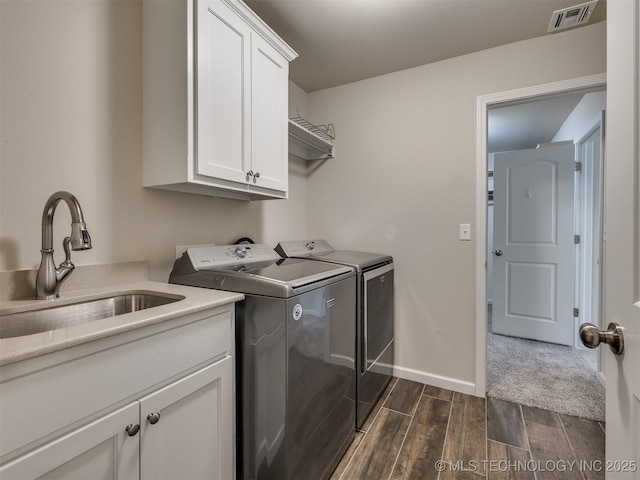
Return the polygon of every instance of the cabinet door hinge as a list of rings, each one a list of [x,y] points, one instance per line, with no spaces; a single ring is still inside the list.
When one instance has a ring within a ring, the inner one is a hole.
[[[581,243],[581,239],[580,235],[574,235],[574,244],[579,244]]]
[[[579,310],[578,308],[574,308],[573,311],[573,316],[576,318],[580,317],[579,316]]]
[[[581,172],[582,170],[582,163],[580,162],[575,162],[575,171],[577,172]]]

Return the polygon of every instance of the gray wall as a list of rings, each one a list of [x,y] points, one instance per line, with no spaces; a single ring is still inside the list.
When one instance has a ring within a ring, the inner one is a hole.
[[[396,318],[398,375],[471,392],[475,378],[475,235],[471,242],[458,242],[458,224],[474,222],[476,209],[476,98],[481,95],[597,73],[605,72],[605,23],[593,25],[309,94],[292,87],[292,96],[302,115],[317,123],[335,123],[337,159],[310,163],[290,157],[290,200],[250,203],[141,188],[141,1],[98,0],[89,2],[0,1],[0,43],[2,68],[0,74],[0,271],[36,268],[40,258],[40,221],[45,200],[56,190],[71,190],[81,202],[94,244],[92,251],[74,253],[73,260],[79,265],[147,259],[152,279],[165,281],[172,264],[175,244],[228,243],[244,235],[275,245],[281,239],[324,237],[340,248],[355,248],[392,254],[396,261],[397,295]],[[71,221],[63,206],[58,212],[55,229],[56,260],[61,261],[61,243]]]
[[[393,254],[396,264],[396,362],[399,375],[437,385],[473,392],[475,380],[475,304],[476,226],[472,225],[472,242],[458,241],[460,223],[473,223],[476,215],[476,186],[477,96],[605,72],[605,22],[492,49],[309,94],[309,107],[315,123],[335,123],[337,158],[320,166],[309,175],[309,232],[312,237],[325,237],[339,248],[356,248]]]
[[[148,260],[152,279],[166,281],[175,256],[175,244],[231,243],[242,235],[272,244],[293,234],[306,236],[306,163],[291,157],[290,199],[252,203],[142,188],[141,139],[141,4],[140,0],[44,1],[4,1],[0,3],[1,83],[0,252],[0,271],[36,268],[40,261],[41,217],[46,199],[56,190],[67,190],[76,195],[82,206],[94,246],[90,251],[73,253],[73,261],[78,265],[118,262],[128,260]],[[69,231],[70,218],[65,206],[57,209],[54,233],[57,263],[64,258],[60,244]]]

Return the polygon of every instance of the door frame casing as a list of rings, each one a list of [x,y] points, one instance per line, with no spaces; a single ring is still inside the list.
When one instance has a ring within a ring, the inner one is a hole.
[[[574,342],[577,349],[586,349],[580,341],[578,330],[580,324],[587,322],[596,324],[601,330],[607,325],[602,325],[603,311],[603,292],[602,288],[604,260],[604,240],[603,236],[604,214],[604,147],[605,113],[604,110],[593,119],[583,135],[575,141],[577,159],[582,165],[582,173],[577,177],[576,186],[576,233],[580,235],[581,239],[576,251],[576,304],[580,313],[575,322]],[[600,130],[600,153],[599,158],[584,159],[582,148],[587,139]],[[594,313],[591,305],[587,307],[588,297],[585,293],[585,285],[593,285],[595,277],[599,291],[597,308]],[[589,211],[587,206],[593,203],[594,192],[598,192],[597,222],[595,228],[584,221],[588,218],[593,218],[593,214],[588,215]],[[598,274],[594,276],[593,269],[588,268],[595,247],[599,263]],[[598,364],[598,373],[600,380],[604,386],[604,378]],[[593,243],[593,233],[599,229],[597,242]],[[596,174],[597,185],[592,184]],[[600,359],[601,348],[598,352],[598,363]]]
[[[486,274],[487,256],[487,186],[488,156],[487,149],[488,127],[488,110],[501,104],[529,101],[552,95],[568,93],[573,91],[595,89],[606,87],[606,74],[598,74],[486,95],[477,97],[477,135],[476,210],[477,239],[476,244],[476,370],[475,395],[479,397],[486,397],[487,357],[487,278]]]

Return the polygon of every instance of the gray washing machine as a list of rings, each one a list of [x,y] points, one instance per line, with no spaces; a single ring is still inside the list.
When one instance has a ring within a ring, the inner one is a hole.
[[[355,270],[350,267],[297,259],[283,259],[266,244],[190,247],[176,262],[170,276],[170,283],[244,293],[246,299],[236,304],[236,387],[237,479],[328,479],[354,437],[355,407],[355,324]]]
[[[357,273],[356,292],[356,400],[357,404],[356,417],[356,428],[361,428],[372,409],[393,376],[394,342],[394,271],[393,258],[388,255],[358,251],[346,251],[336,250],[325,240],[281,241],[275,249],[283,258],[302,258],[355,268]]]

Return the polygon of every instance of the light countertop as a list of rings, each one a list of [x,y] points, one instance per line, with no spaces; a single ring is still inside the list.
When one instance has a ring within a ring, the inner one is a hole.
[[[219,306],[242,300],[244,296],[238,293],[148,281],[63,293],[58,299],[50,301],[3,301],[0,305],[0,316],[7,314],[31,310],[35,306],[47,308],[76,302],[103,298],[107,296],[128,293],[158,293],[184,297],[184,299],[172,303],[55,330],[12,338],[0,339],[0,366],[28,359],[99,339]]]

